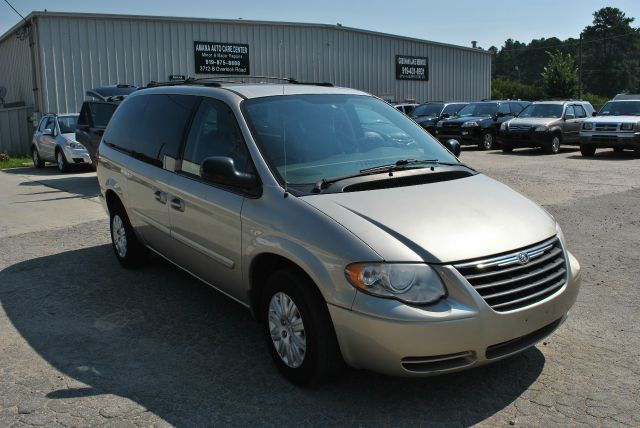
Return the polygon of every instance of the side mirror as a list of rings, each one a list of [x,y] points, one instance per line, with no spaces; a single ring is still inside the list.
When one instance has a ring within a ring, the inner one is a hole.
[[[570,114],[566,114],[564,118],[566,119],[564,120],[568,120],[575,119],[575,115]]]
[[[597,116],[597,112],[595,110],[592,114],[593,117]]]
[[[203,160],[200,167],[200,176],[205,180],[217,184],[228,186],[244,188],[250,188],[255,187],[257,181],[255,175],[238,171],[235,166],[234,159],[227,157],[208,157]]]
[[[454,139],[449,139],[444,144],[446,148],[450,151],[457,157],[459,157],[461,152],[461,147],[460,142]]]
[[[48,128],[43,131],[43,135],[49,136],[53,136],[53,130],[49,128]]]
[[[496,118],[500,118],[505,117],[505,114],[502,112],[497,112],[495,116]]]

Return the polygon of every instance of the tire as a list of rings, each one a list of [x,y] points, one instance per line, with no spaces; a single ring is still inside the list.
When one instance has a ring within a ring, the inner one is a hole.
[[[580,147],[580,151],[583,157],[590,157],[594,156],[596,149],[594,145],[581,144]]]
[[[479,144],[479,148],[482,150],[491,150],[495,148],[495,138],[493,134],[489,131],[486,131],[481,134],[481,140]]]
[[[503,141],[502,145],[502,149],[503,153],[509,153],[513,152],[514,148],[511,144],[512,143],[505,142]]]
[[[63,154],[60,150],[56,150],[56,164],[58,169],[60,173],[65,173],[69,171],[69,165],[66,160],[65,156]]]
[[[140,243],[132,227],[125,210],[119,201],[114,203],[110,210],[110,232],[114,253],[120,264],[126,268],[134,268],[142,265],[148,260],[148,249]]]
[[[39,153],[36,147],[34,147],[36,146],[32,147],[32,159],[34,167],[34,168],[39,169],[44,167],[45,163],[40,157]]]
[[[547,142],[544,146],[544,149],[545,153],[550,154],[556,154],[560,151],[561,137],[561,136],[557,134],[553,134],[552,137],[551,141]]]
[[[313,283],[304,275],[294,270],[284,269],[275,272],[269,277],[262,296],[261,315],[264,322],[263,328],[268,348],[276,367],[287,380],[298,385],[316,384],[327,379],[339,371],[343,364],[332,322],[324,299]],[[283,312],[279,309],[284,302],[291,309]]]

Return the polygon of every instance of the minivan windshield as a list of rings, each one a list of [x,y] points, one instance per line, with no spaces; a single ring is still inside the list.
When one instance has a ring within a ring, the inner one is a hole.
[[[429,103],[420,105],[413,110],[410,115],[412,117],[439,117],[445,104],[437,103]]]
[[[339,94],[308,94],[255,98],[243,102],[242,107],[250,127],[263,156],[280,177],[290,185],[312,185],[323,179],[357,174],[362,170],[403,160],[435,160],[448,163],[459,163],[455,157],[416,123],[385,102],[370,96]],[[412,164],[412,168],[438,167],[438,163]]]
[[[559,104],[530,104],[523,110],[518,114],[518,118],[561,118],[563,111],[563,106]]]
[[[462,117],[492,116],[496,114],[498,109],[498,103],[488,103],[484,102],[482,103],[472,103],[464,107],[459,111],[458,116]]]
[[[640,115],[640,101],[613,101],[605,104],[602,108],[598,113],[598,116],[610,116],[633,115]]]

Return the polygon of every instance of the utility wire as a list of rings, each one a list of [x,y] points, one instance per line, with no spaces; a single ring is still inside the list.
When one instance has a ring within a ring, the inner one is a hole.
[[[24,22],[28,24],[28,23],[23,15],[19,13],[16,9],[8,0],[4,0],[5,3],[17,14],[21,17]]]
[[[560,47],[566,47],[574,45],[579,45],[580,41],[576,40],[577,41],[568,41],[563,44],[558,44],[549,46],[527,47],[527,46],[519,48],[508,48],[510,49],[503,48],[498,50],[497,53],[529,50],[533,50],[548,49]],[[583,39],[582,44],[589,44],[598,43],[602,41],[625,37],[639,34],[638,29],[634,29],[633,33],[611,36],[593,40],[587,40]]]

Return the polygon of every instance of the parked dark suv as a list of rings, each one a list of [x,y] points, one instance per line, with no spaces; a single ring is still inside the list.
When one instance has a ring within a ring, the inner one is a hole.
[[[523,110],[530,103],[526,101],[497,100],[470,103],[458,112],[458,117],[439,121],[436,125],[436,137],[442,142],[452,139],[456,139],[463,145],[476,145],[483,150],[490,150],[495,148],[497,144],[496,138],[500,127],[503,122],[512,118]]]
[[[501,125],[499,137],[503,152],[511,152],[514,148],[527,147],[539,147],[549,154],[558,154],[561,144],[579,144],[580,132],[582,122],[593,114],[594,110],[589,102],[583,101],[566,100],[564,101],[543,101],[535,102],[526,107],[516,118],[505,122]]]
[[[429,102],[417,106],[409,115],[412,119],[431,134],[435,136],[435,125],[440,120],[455,117],[462,108],[469,103],[458,102],[454,103]]]
[[[95,161],[96,150],[99,145],[103,134],[110,119],[118,105],[127,95],[139,89],[130,85],[119,84],[96,88],[86,91],[86,96],[96,100],[85,101],[81,108],[75,133],[77,141],[83,145],[88,151],[92,161]]]

